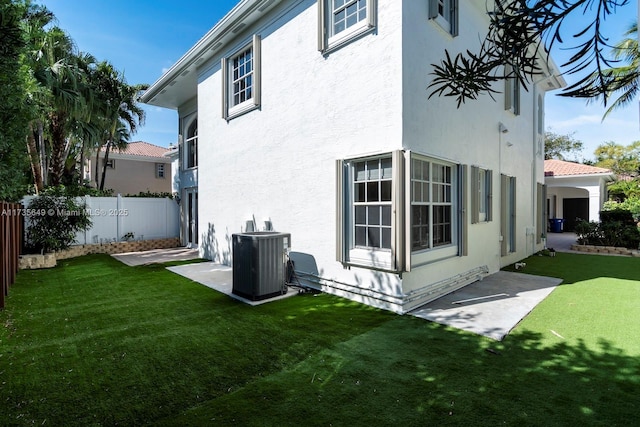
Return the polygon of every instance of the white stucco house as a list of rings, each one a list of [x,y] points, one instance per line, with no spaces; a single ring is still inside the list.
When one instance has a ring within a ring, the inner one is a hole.
[[[231,254],[231,235],[253,226],[291,233],[292,254],[299,277],[322,290],[402,314],[543,249],[542,236],[545,231],[543,147],[545,93],[565,85],[552,64],[543,65],[544,72],[527,92],[511,82],[501,83],[495,100],[486,96],[457,108],[453,98],[428,96],[431,64],[439,62],[447,48],[452,53],[476,48],[488,27],[485,0],[423,0],[242,0],[144,94],[142,102],[177,110],[180,119],[181,161],[197,158],[197,233],[201,256],[228,264]],[[196,120],[200,129],[190,130]],[[197,134],[197,144],[188,143]]]
[[[611,170],[572,162],[551,159],[544,162],[545,180],[547,191],[547,212],[550,219],[563,219],[563,231],[573,231],[577,219],[598,222],[600,212],[604,203],[608,200],[607,191],[607,183],[614,180],[615,175]]]

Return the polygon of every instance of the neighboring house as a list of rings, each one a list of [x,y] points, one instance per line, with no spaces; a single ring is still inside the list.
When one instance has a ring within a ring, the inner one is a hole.
[[[545,160],[544,164],[545,182],[547,189],[547,216],[552,219],[556,218],[564,220],[564,231],[573,231],[578,218],[589,221],[599,221],[599,213],[604,203],[607,199],[607,182],[614,181],[615,175],[611,170],[577,163],[558,160]]]
[[[403,313],[494,272],[543,248],[542,237],[545,232],[543,150],[545,92],[565,85],[553,65],[540,58],[543,72],[527,92],[511,81],[495,86],[506,93],[481,97],[458,108],[453,98],[429,96],[430,66],[443,58],[445,48],[453,52],[477,48],[489,24],[485,1],[369,0],[242,0],[141,97],[145,103],[178,110],[182,164],[195,157],[197,165],[197,226],[201,256],[220,262],[230,263],[232,234],[253,229],[289,232],[297,276],[309,285],[371,305]],[[190,131],[197,119],[199,131]],[[197,144],[188,143],[197,134]]]
[[[168,193],[172,192],[171,171],[171,161],[163,155],[169,150],[167,148],[154,145],[146,142],[139,141],[127,144],[126,151],[110,150],[107,162],[105,189],[112,189],[114,193],[124,195],[128,194],[135,195],[141,192]],[[85,167],[85,179],[90,180],[95,185],[96,180],[95,153],[87,159]],[[100,152],[100,161],[98,169],[98,177],[101,179],[105,155],[104,147]]]

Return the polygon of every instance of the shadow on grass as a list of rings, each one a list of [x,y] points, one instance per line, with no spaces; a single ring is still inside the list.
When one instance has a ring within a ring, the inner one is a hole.
[[[53,270],[20,272],[7,310],[0,313],[0,395],[3,399],[0,425],[44,425],[371,425],[630,425],[637,416],[635,403],[640,392],[640,351],[632,354],[612,341],[561,340],[520,327],[501,343],[411,317],[395,315],[328,295],[303,295],[252,308],[167,271],[163,266],[127,267],[109,257],[97,255],[66,261]],[[539,274],[552,270],[570,283],[595,277],[595,259],[575,266],[570,254],[558,254],[557,259],[528,260],[527,272]],[[613,275],[610,262],[622,267],[617,277],[628,278],[630,265],[606,256],[602,274]]]
[[[397,318],[364,334],[313,355],[292,368],[252,383],[239,390],[190,410],[181,416],[164,420],[164,425],[199,425],[207,423],[218,425],[499,425],[626,425],[638,416],[634,404],[640,389],[640,360],[603,340],[595,350],[581,343],[573,346],[560,342],[551,346],[542,346],[540,334],[524,331],[499,344],[471,335],[415,319]]]

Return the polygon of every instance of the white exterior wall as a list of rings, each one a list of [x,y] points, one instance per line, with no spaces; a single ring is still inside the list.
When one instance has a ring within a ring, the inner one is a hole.
[[[458,287],[464,283],[447,283],[448,279],[458,273],[469,272],[470,280],[477,278],[476,270],[486,268],[492,273],[541,249],[543,245],[535,243],[536,211],[536,182],[544,183],[543,154],[539,148],[536,121],[538,91],[521,89],[520,116],[504,109],[504,82],[499,82],[496,87],[501,93],[494,95],[495,99],[483,94],[476,100],[468,101],[457,108],[455,98],[434,96],[429,100],[427,88],[432,78],[428,73],[433,63],[441,63],[446,48],[453,57],[458,52],[477,48],[488,26],[484,2],[474,2],[473,7],[466,1],[460,1],[459,16],[459,35],[453,38],[434,21],[428,19],[427,2],[404,0],[403,23],[403,113],[403,147],[417,153],[462,164],[493,170],[493,221],[468,225],[468,256],[456,257],[414,269],[403,276],[403,291],[416,293],[434,291],[417,302],[422,302],[440,295],[434,287]],[[500,225],[500,173],[517,178],[516,252],[501,257]],[[499,132],[500,122],[510,131],[505,134]],[[467,202],[468,212],[471,205],[469,191]]]
[[[230,262],[232,234],[244,231],[245,222],[254,219],[261,231],[266,220],[271,221],[275,230],[292,233],[292,250],[311,256],[325,290],[372,305],[402,312],[435,297],[429,290],[461,273],[470,272],[463,281],[476,280],[543,248],[535,243],[535,182],[543,182],[543,159],[535,124],[537,90],[521,91],[521,114],[517,116],[505,110],[501,93],[495,101],[486,95],[457,109],[454,99],[442,97],[428,99],[431,64],[441,60],[445,47],[454,52],[477,46],[487,24],[484,2],[460,2],[460,35],[454,39],[428,20],[426,0],[377,1],[377,29],[324,56],[317,51],[317,1],[303,0],[292,5],[278,7],[256,27],[246,28],[222,54],[227,58],[258,34],[262,37],[261,107],[229,121],[222,119],[222,91],[220,55],[198,68],[199,166],[198,174],[200,250],[202,256],[220,262]],[[400,275],[356,267],[345,269],[336,259],[336,160],[376,153],[388,153],[399,148],[461,164],[479,166],[493,171],[493,222],[468,225],[469,255],[436,262]],[[500,173],[517,177],[517,210],[516,253],[500,257]],[[506,135],[497,131],[500,121],[510,130]],[[190,108],[180,108],[181,120]]]
[[[200,170],[199,175],[200,208],[199,213],[200,245],[202,256],[220,261],[228,260],[231,249],[231,234],[244,231],[245,221],[255,218],[260,230],[265,220],[272,221],[275,230],[292,233],[292,251],[313,255],[321,277],[367,288],[372,287],[390,294],[401,294],[399,276],[356,268],[347,271],[335,260],[336,206],[336,159],[401,148],[402,143],[401,114],[401,4],[397,2],[380,2],[378,8],[378,31],[364,36],[324,57],[317,49],[317,1],[308,0],[300,2],[277,20],[243,33],[225,54],[230,55],[247,41],[254,32],[262,35],[262,107],[227,122],[221,118],[221,76],[219,59],[202,70],[198,92]],[[389,308],[394,307],[362,297],[361,301]],[[280,7],[272,16],[283,13]]]

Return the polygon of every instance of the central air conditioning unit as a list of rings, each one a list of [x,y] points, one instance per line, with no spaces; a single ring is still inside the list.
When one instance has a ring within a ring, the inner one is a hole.
[[[287,269],[287,253],[291,244],[291,233],[269,232],[247,232],[232,235],[233,265],[233,280],[232,293],[241,297],[254,301],[262,300],[287,293],[286,277]]]

